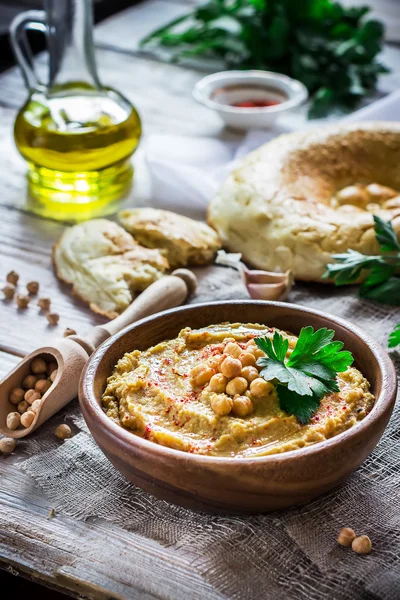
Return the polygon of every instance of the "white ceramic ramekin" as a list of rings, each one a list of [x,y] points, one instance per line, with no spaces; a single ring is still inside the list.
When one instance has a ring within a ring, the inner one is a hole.
[[[193,95],[195,100],[216,112],[228,126],[238,129],[262,128],[270,126],[278,117],[305,102],[308,96],[307,88],[300,82],[285,75],[259,70],[245,70],[243,71],[226,71],[218,72],[203,78],[194,86]],[[230,105],[229,98],[236,102],[253,98],[255,93],[258,99],[265,97],[280,100],[279,104],[273,106],[244,108]],[[250,94],[251,98],[246,98],[246,94]]]

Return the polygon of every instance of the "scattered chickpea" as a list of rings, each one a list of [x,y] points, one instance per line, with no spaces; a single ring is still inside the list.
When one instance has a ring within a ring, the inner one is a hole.
[[[242,352],[238,357],[244,367],[247,366],[255,366],[256,362],[256,359],[253,353],[249,352]]]
[[[202,363],[196,366],[191,370],[190,374],[191,384],[195,387],[204,385],[209,382],[211,378],[216,372],[207,365]]]
[[[340,545],[342,546],[349,547],[351,546],[353,541],[356,537],[356,535],[353,529],[345,527],[346,528],[342,528],[340,532],[337,540]]]
[[[6,299],[12,299],[14,296],[16,292],[16,288],[14,284],[10,283],[7,283],[2,289],[3,292]]]
[[[25,390],[34,389],[37,379],[38,378],[34,375],[30,374],[25,377],[22,382],[22,386]]]
[[[59,315],[56,313],[48,313],[47,315],[47,319],[50,325],[52,326],[56,326],[58,323],[59,319]]]
[[[32,295],[36,295],[38,293],[39,289],[39,283],[36,281],[30,281],[32,282],[28,282],[28,283],[26,286],[28,293]]]
[[[32,423],[35,417],[35,413],[33,411],[29,410],[21,415],[21,425],[26,428],[28,428]]]
[[[49,381],[46,379],[42,379],[44,380],[39,380],[35,385],[35,389],[39,394],[44,395],[50,388],[52,384],[53,383]]]
[[[50,374],[49,378],[52,383],[54,383],[55,380],[57,376],[58,370],[56,369]]]
[[[9,429],[14,430],[18,428],[20,424],[20,414],[17,412],[10,412],[7,416],[6,420],[6,424]]]
[[[259,374],[258,369],[252,366],[244,366],[240,374],[241,377],[243,377],[250,383],[255,379],[259,377]]]
[[[46,297],[41,297],[43,298],[39,298],[37,304],[39,306],[41,310],[49,310],[50,308],[51,302],[50,298]]]
[[[16,299],[17,305],[19,309],[25,309],[28,307],[30,300],[29,296],[25,295],[18,294],[16,297]]]
[[[53,361],[52,361],[48,363],[47,362],[47,367],[46,371],[48,376],[50,376],[53,371],[56,370],[57,370],[58,364],[57,366],[57,362]]]
[[[16,440],[12,438],[5,437],[0,439],[0,453],[7,455],[11,454],[15,449],[16,445]]]
[[[241,377],[236,377],[229,381],[229,382],[226,387],[226,393],[232,396],[239,395],[243,394],[246,390],[248,386],[248,383],[246,379]]]
[[[70,427],[66,424],[59,424],[55,430],[55,434],[57,438],[64,440],[72,437],[72,431]]]
[[[25,393],[24,400],[30,404],[31,404],[36,400],[40,398],[41,396],[39,392],[33,389],[30,389]]]
[[[14,388],[10,393],[9,397],[9,401],[13,404],[16,405],[24,399],[25,390],[21,388]]]
[[[250,385],[250,391],[252,396],[257,397],[262,397],[267,395],[273,388],[272,384],[259,377],[259,378],[253,380]]]
[[[372,548],[372,543],[369,537],[365,535],[361,535],[363,536],[356,537],[353,541],[351,545],[352,549],[359,554],[367,554],[371,552]]]
[[[217,415],[222,416],[228,415],[232,409],[233,403],[232,399],[224,394],[214,394],[211,400],[211,408]]]
[[[18,411],[21,415],[27,411],[30,407],[30,402],[29,404],[26,400],[22,400],[17,406],[17,409]]]
[[[207,363],[210,368],[214,369],[215,372],[218,372],[219,368],[220,358],[222,357],[218,356],[216,356],[211,358],[210,358]]]
[[[13,284],[15,287],[17,284],[19,279],[19,275],[18,273],[14,271],[10,271],[7,275],[6,278],[7,282]]]
[[[235,358],[238,358],[239,356],[242,352],[242,350],[238,344],[233,342],[229,342],[226,346],[224,352],[226,354]]]
[[[227,383],[228,383],[228,379],[223,375],[221,373],[217,373],[211,377],[209,384],[209,388],[211,392],[220,393],[221,393],[225,392]]]
[[[240,417],[245,417],[249,415],[253,412],[253,404],[251,400],[245,396],[239,396],[233,399],[232,411],[235,416]]]
[[[230,357],[232,356],[227,356],[220,366],[221,373],[226,377],[231,378],[235,377],[239,375],[242,369],[242,363],[236,358]]]
[[[77,333],[74,329],[70,328],[67,327],[64,332],[63,337],[67,337],[71,335],[76,335]]]
[[[47,369],[47,364],[45,360],[42,358],[38,357],[34,359],[33,360],[30,366],[32,373],[37,374],[46,373]]]
[[[36,399],[32,404],[30,408],[30,410],[36,414],[39,409],[41,405],[42,401],[41,399]]]

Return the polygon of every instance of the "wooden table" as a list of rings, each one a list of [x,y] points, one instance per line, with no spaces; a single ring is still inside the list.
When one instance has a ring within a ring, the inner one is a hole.
[[[15,571],[71,594],[82,594],[91,598],[221,598],[187,561],[176,565],[169,549],[99,519],[89,522],[76,521],[59,514],[55,519],[47,520],[51,507],[33,481],[18,468],[24,456],[23,448],[13,456],[0,460],[0,559],[2,566],[11,572]],[[27,311],[18,311],[6,301],[0,301],[0,376],[4,376],[18,361],[20,357],[38,346],[48,343],[68,326],[83,334],[92,325],[103,322],[83,305],[71,297],[66,288],[55,279],[51,263],[51,248],[64,228],[62,224],[41,219],[25,212],[25,164],[16,152],[12,138],[12,126],[16,113],[26,96],[19,70],[13,69],[0,77],[0,154],[1,158],[0,199],[0,280],[12,269],[20,273],[22,285],[31,279],[39,281],[43,292],[51,297],[53,308],[62,316],[56,333],[39,314],[33,303]],[[103,81],[123,91],[137,106],[143,118],[145,132],[166,132],[205,136],[225,136],[217,117],[191,100],[191,88],[199,77],[199,72],[162,63],[137,55],[137,41],[147,32],[187,9],[184,5],[161,0],[150,0],[109,19],[97,27],[98,61]],[[381,90],[387,92],[400,87],[400,50],[389,46],[384,53],[386,62],[392,67],[394,73],[382,79]],[[145,203],[149,192],[145,179],[138,167],[134,198],[135,202]],[[110,570],[106,558],[112,552],[119,569]],[[397,1],[385,0],[385,5],[393,7]],[[44,66],[44,57],[38,57],[39,68]],[[107,553],[101,551],[107,539]],[[141,165],[140,151],[135,159]]]

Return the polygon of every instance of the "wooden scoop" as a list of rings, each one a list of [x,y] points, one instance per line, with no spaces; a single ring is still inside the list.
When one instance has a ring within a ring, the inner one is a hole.
[[[195,275],[191,271],[184,269],[178,269],[169,276],[164,277],[151,285],[117,318],[103,325],[92,328],[85,339],[75,335],[60,339],[54,345],[40,348],[26,356],[7,377],[0,382],[0,433],[13,438],[22,438],[29,434],[77,396],[80,376],[84,366],[94,349],[109,337],[118,332],[133,322],[152,314],[182,304],[195,289],[197,283]],[[7,427],[6,420],[8,413],[17,411],[17,407],[9,401],[9,396],[12,389],[20,387],[23,380],[30,372],[30,365],[33,359],[39,356],[43,357],[47,362],[52,361],[57,363],[57,376],[50,389],[43,395],[41,404],[32,423],[29,427],[12,430]]]

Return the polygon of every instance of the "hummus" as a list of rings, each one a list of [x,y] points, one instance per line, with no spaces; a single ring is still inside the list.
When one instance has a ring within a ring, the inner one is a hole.
[[[240,398],[252,405],[251,414],[238,417],[234,410],[229,414],[217,414],[214,408],[216,394],[210,390],[211,384],[195,385],[192,374],[198,365],[203,364],[210,368],[216,365],[228,346],[238,346],[245,354],[261,352],[254,344],[254,337],[273,335],[274,330],[263,325],[222,323],[197,330],[184,328],[176,339],[164,341],[144,351],[137,350],[126,354],[120,359],[108,381],[102,400],[103,408],[107,415],[121,426],[146,439],[175,449],[204,455],[249,457],[290,451],[326,440],[348,429],[366,416],[373,406],[374,398],[369,391],[370,384],[356,368],[350,368],[337,376],[340,391],[324,396],[318,410],[307,424],[301,425],[298,420],[280,409],[275,387],[267,383],[264,393],[253,395],[250,380],[247,389]],[[277,330],[289,340],[289,352],[294,348],[297,338],[285,332]],[[226,393],[218,393],[218,399],[234,402]],[[247,373],[255,368],[247,368]]]

